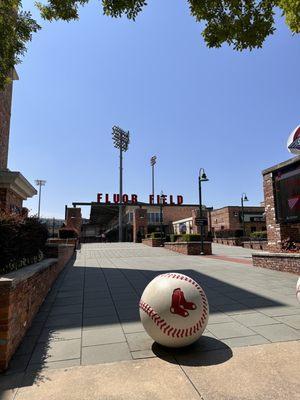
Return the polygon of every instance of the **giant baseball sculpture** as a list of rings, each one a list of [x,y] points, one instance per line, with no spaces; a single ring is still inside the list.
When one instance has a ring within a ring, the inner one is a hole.
[[[139,304],[141,321],[147,333],[159,344],[169,347],[180,347],[188,345],[199,339],[206,327],[209,315],[209,308],[207,298],[204,291],[199,284],[189,277],[185,275],[173,272],[160,275],[151,281],[145,289],[143,293]]]

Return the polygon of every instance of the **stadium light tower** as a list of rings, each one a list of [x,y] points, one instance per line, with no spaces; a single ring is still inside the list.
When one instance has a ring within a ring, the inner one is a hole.
[[[113,126],[112,131],[113,140],[115,148],[119,149],[120,153],[119,158],[120,156],[119,173],[120,171],[119,180],[119,242],[123,241],[123,203],[122,199],[123,195],[123,152],[127,151],[130,140],[129,139],[129,131],[125,132],[124,130],[117,126]]]
[[[154,199],[155,190],[154,192],[154,167],[156,163],[157,158],[156,156],[152,156],[150,160],[150,164],[152,168],[152,193]]]
[[[39,193],[38,210],[38,219],[40,219],[40,214],[41,198],[41,193],[42,185],[43,187],[46,183],[46,180],[35,180],[36,185],[39,186]]]

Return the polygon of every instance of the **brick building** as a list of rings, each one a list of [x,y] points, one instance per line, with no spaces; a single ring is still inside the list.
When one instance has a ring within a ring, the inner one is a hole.
[[[210,211],[209,220],[209,229],[212,233],[225,230],[234,231],[243,231],[242,206],[227,206],[222,208]],[[245,231],[246,236],[249,236],[251,232],[260,231],[266,231],[265,213],[264,207],[247,206],[249,207],[244,207],[244,211]]]
[[[165,234],[173,233],[173,222],[180,219],[191,218],[192,222],[195,226],[194,233],[198,233],[198,228],[195,223],[195,219],[198,215],[198,205],[165,205],[161,207],[160,205],[151,205],[144,203],[140,203],[136,205],[128,205],[124,206],[124,216],[123,221],[124,225],[123,234],[124,241],[137,241],[137,235],[145,236],[147,233],[156,232],[160,232],[161,228]],[[101,238],[103,232],[110,240],[117,240],[118,236],[118,205],[101,205],[98,203],[91,203],[91,209],[90,220],[88,224],[83,224],[81,233],[83,240],[90,241],[96,240]],[[207,210],[204,206],[203,213],[204,218],[207,214]],[[162,214],[162,225],[161,222],[161,212]]]
[[[267,169],[262,172],[263,176],[267,231],[268,235],[268,247],[270,251],[281,251],[283,242],[288,239],[300,244],[300,155]]]
[[[24,213],[23,206],[23,201],[30,197],[34,196],[37,192],[35,188],[30,184],[20,172],[15,171],[11,171],[7,168],[8,164],[9,137],[10,133],[11,108],[12,102],[13,80],[19,79],[15,71],[13,71],[11,76],[12,80],[5,88],[3,91],[0,91],[0,210],[12,213]]]

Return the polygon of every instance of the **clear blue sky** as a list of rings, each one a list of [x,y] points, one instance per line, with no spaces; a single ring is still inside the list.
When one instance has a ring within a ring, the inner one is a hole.
[[[124,192],[138,193],[141,200],[145,200],[151,190],[151,174],[149,159],[154,154],[158,156],[156,190],[171,194],[182,194],[187,203],[197,202],[197,175],[200,167],[204,167],[210,180],[204,187],[204,203],[214,207],[238,204],[242,192],[246,192],[253,206],[263,200],[261,170],[291,157],[286,148],[286,140],[290,132],[300,121],[300,82],[299,78],[300,50],[299,36],[292,36],[282,19],[278,20],[276,34],[268,40],[262,50],[239,53],[226,46],[220,49],[207,49],[201,36],[201,26],[190,17],[186,0],[152,0],[135,22],[104,17],[98,1],[94,1],[82,10],[80,21],[71,23],[54,22],[50,24],[43,22],[43,30],[35,34],[23,63],[17,69],[21,80],[15,83],[12,116],[9,163],[10,170],[20,170],[32,184],[36,178],[47,180],[42,206],[42,216],[64,216],[64,205],[77,201],[95,201],[97,192],[117,193],[118,189],[118,154],[112,143],[111,128],[116,124],[131,132],[131,144],[124,161]],[[35,214],[38,200],[36,196],[25,204]],[[34,10],[32,1],[26,0],[23,8]]]

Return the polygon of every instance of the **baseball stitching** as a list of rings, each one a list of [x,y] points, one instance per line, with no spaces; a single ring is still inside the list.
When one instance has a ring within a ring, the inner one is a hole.
[[[198,332],[203,326],[206,320],[208,313],[208,306],[206,296],[202,289],[193,279],[174,273],[168,273],[157,276],[160,278],[170,278],[179,279],[186,282],[193,284],[199,292],[203,303],[203,312],[200,319],[196,324],[191,327],[183,329],[178,329],[170,325],[162,318],[155,311],[150,305],[141,300],[140,301],[139,306],[153,321],[163,333],[169,336],[180,338],[187,337],[191,336]]]

